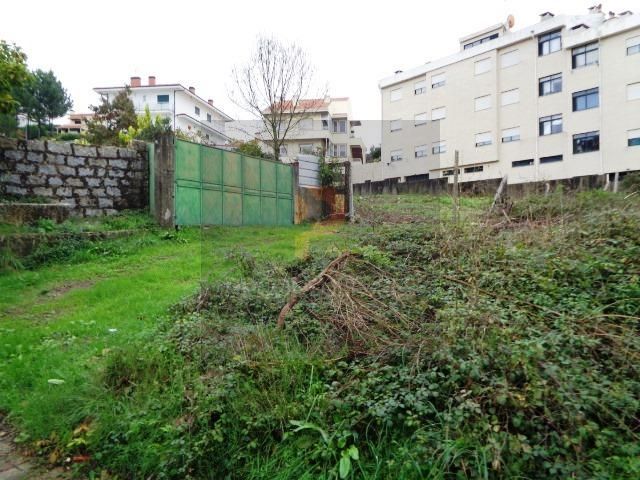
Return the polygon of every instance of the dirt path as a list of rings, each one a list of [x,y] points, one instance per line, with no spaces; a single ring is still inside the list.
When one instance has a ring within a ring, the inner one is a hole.
[[[46,470],[32,462],[30,458],[23,456],[15,450],[14,445],[11,440],[9,433],[0,427],[0,480],[42,480],[67,479],[71,478],[69,473],[59,468],[51,470]]]

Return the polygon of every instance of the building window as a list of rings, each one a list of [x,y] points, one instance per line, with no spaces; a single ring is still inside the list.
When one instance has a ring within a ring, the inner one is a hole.
[[[404,180],[408,183],[412,183],[422,181],[429,180],[429,174],[417,174],[415,175],[406,176]]]
[[[520,62],[519,57],[519,50],[513,50],[513,51],[502,54],[500,57],[501,68],[506,68],[517,65]]]
[[[522,160],[512,161],[512,167],[514,168],[521,167],[530,166],[534,164],[534,160],[532,159],[524,159],[526,160]]]
[[[518,88],[507,91],[501,93],[501,105],[504,106],[519,103],[519,89]]]
[[[539,56],[544,56],[559,51],[562,47],[561,34],[561,30],[557,30],[540,36],[538,38],[538,50]]]
[[[346,158],[347,156],[347,145],[345,144],[332,144],[331,147],[331,153],[333,157],[342,158]]]
[[[449,170],[445,170],[442,172],[442,176],[453,176],[454,174],[454,169],[447,169]],[[460,172],[460,171],[458,168],[457,171],[458,175]]]
[[[491,60],[490,58],[486,58],[475,62],[475,68],[474,66],[475,74],[476,75],[480,75],[489,72],[491,69]]]
[[[194,112],[196,116],[199,116],[200,114],[200,108],[196,106],[194,108]]]
[[[563,128],[562,116],[561,114],[551,115],[552,116],[541,117],[539,120],[539,135],[543,136],[561,133]]]
[[[401,88],[396,88],[398,89],[391,90],[390,95],[390,101],[393,102],[398,101],[402,99],[402,92]]]
[[[279,150],[279,155],[282,156],[287,156],[287,147],[284,145],[280,145]]]
[[[465,167],[464,169],[464,173],[474,173],[481,172],[484,170],[484,166],[474,166],[470,167]]]
[[[484,133],[480,133],[476,134],[476,139],[475,143],[476,147],[478,147],[487,146],[492,144],[492,141],[491,132],[482,132]]]
[[[441,120],[446,118],[446,107],[441,107],[433,109],[432,108],[431,117],[432,121],[436,121]]]
[[[327,119],[322,119],[322,129],[324,130],[328,130],[329,126],[329,123]]]
[[[562,90],[562,76],[561,72],[556,74],[540,78],[539,81],[539,96],[545,96],[561,92]]]
[[[573,93],[572,97],[573,107],[573,112],[599,107],[599,88],[595,88],[586,90]]]
[[[414,152],[414,157],[417,158],[427,157],[428,146],[426,144],[424,145],[420,145],[415,147]]]
[[[299,147],[299,153],[304,154],[312,154],[314,149],[313,144],[300,144]]]
[[[390,131],[392,132],[396,131],[400,131],[402,128],[401,120],[399,119],[395,119],[397,120],[391,120],[390,125]]]
[[[573,136],[573,153],[576,154],[599,151],[599,131],[594,131],[596,132],[591,132],[579,134]]]
[[[427,113],[425,112],[426,113],[422,113],[415,115],[414,120],[414,125],[417,126],[425,125],[427,122]]]
[[[431,78],[431,85],[432,89],[438,88],[444,86],[446,82],[446,78],[445,73],[439,73],[441,74],[433,75]]]
[[[480,111],[489,109],[491,106],[491,97],[490,95],[486,95],[481,97],[477,97],[475,100],[475,111]]]
[[[346,119],[334,119],[332,123],[334,133],[346,133]]]
[[[627,55],[631,55],[640,53],[640,36],[636,36],[629,39],[628,38],[626,42],[627,50]]]
[[[426,80],[422,80],[417,82],[414,84],[414,95],[420,95],[426,93]]]
[[[640,129],[636,129],[628,131],[628,146],[640,146]]]
[[[391,162],[401,161],[403,158],[403,153],[401,149],[396,149],[398,150],[392,150],[390,153],[390,158]]]
[[[444,141],[441,141],[433,143],[432,149],[432,153],[435,154],[441,154],[446,153],[446,142]]]
[[[212,121],[212,117],[210,113],[207,113],[207,122],[211,123]]]
[[[598,43],[594,42],[583,46],[572,49],[572,65],[573,69],[579,68],[598,63],[599,55],[599,50]]]
[[[502,143],[508,143],[518,141],[520,140],[520,131],[519,127],[514,127],[512,128],[504,129],[502,132]]]
[[[298,125],[301,130],[312,130],[313,128],[313,119],[309,118],[304,118],[300,120]]]
[[[552,155],[554,156],[550,156],[542,157],[540,159],[540,164],[550,163],[562,161],[563,159],[563,155]]]
[[[464,44],[463,49],[466,50],[490,41],[498,38],[499,34],[495,33],[490,35],[466,44]]]
[[[640,99],[640,82],[636,83],[627,85],[627,99],[630,100],[636,100]]]
[[[169,96],[168,94],[166,95],[157,95],[157,103],[161,104],[164,103],[169,103]]]

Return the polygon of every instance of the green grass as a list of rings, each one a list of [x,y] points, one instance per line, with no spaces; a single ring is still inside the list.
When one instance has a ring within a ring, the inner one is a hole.
[[[125,239],[97,243],[79,251],[63,262],[31,271],[20,271],[0,276],[0,410],[5,411],[30,439],[46,438],[53,432],[66,436],[83,418],[97,415],[90,408],[98,374],[109,351],[123,347],[155,330],[160,317],[166,314],[167,308],[195,292],[203,275],[214,279],[237,275],[236,264],[227,254],[233,250],[245,250],[263,259],[290,260],[303,251],[306,240],[325,233],[318,227],[248,228],[214,228],[202,237],[198,229],[183,231],[175,238],[162,239],[162,234],[144,232]],[[49,379],[64,379],[64,384],[50,384]]]

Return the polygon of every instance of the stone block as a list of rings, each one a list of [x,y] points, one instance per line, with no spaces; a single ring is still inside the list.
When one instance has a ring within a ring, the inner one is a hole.
[[[46,197],[50,197],[53,195],[53,191],[51,188],[39,187],[35,187],[37,188],[33,188],[33,191],[34,195],[39,196]]]
[[[130,185],[130,181],[126,179],[122,179],[120,183],[121,183],[122,186],[128,186]]]
[[[23,160],[25,157],[25,152],[21,150],[6,150],[5,153],[5,158],[9,160],[20,161],[18,160]]]
[[[87,160],[88,159],[75,156],[71,156],[67,157],[67,165],[72,166],[84,166],[87,164]]]
[[[75,199],[73,198],[65,198],[62,202],[63,204],[68,205],[71,207],[76,207],[77,205],[77,203]],[[60,190],[59,188],[58,190]]]
[[[62,187],[56,189],[55,192],[58,197],[71,197],[72,193],[72,189],[68,187]]]
[[[72,177],[66,179],[65,182],[66,185],[76,187],[83,187],[84,185],[83,181],[81,179]]]
[[[107,160],[103,158],[89,158],[87,163],[91,166],[96,167],[100,167],[105,168],[107,165]]]
[[[56,167],[53,165],[45,164],[38,166],[38,171],[40,174],[51,175],[55,175],[58,173]]]
[[[103,147],[99,147],[98,152],[98,156],[106,158],[117,158],[118,156],[118,149],[117,147],[109,146],[105,146]]]
[[[103,197],[107,194],[106,193],[104,188],[92,188],[91,191],[92,195],[98,197]]]
[[[47,180],[46,176],[42,175],[29,175],[27,178],[27,183],[28,185],[37,186],[41,186],[46,184],[46,180]]]
[[[35,163],[42,163],[44,160],[44,154],[39,152],[28,151],[27,154],[27,161]]]
[[[66,175],[75,176],[76,174],[76,170],[75,168],[63,165],[60,165],[56,168],[58,168],[58,172],[62,175]]]
[[[6,188],[6,192],[7,194],[18,195],[27,195],[27,190],[24,188],[12,185],[8,185],[4,188]]]
[[[131,159],[136,158],[138,154],[136,150],[123,148],[119,148],[119,156],[122,158],[126,158]]]
[[[118,180],[110,178],[104,178],[103,180],[103,184],[108,187],[111,186],[118,186],[119,183]]]
[[[46,147],[45,142],[44,140],[30,140],[28,141],[27,142],[27,150],[31,152],[42,152],[46,151]]]
[[[109,166],[117,168],[126,169],[128,168],[128,163],[126,160],[116,159],[112,159],[110,160],[109,161]]]
[[[97,148],[94,146],[85,146],[74,144],[73,149],[74,155],[78,157],[97,157]]]
[[[120,189],[116,187],[107,187],[106,191],[107,193],[107,195],[112,196],[119,197],[121,194]]]
[[[99,198],[98,200],[98,204],[100,208],[112,208],[113,206],[113,200],[108,198]]]
[[[54,154],[50,153],[45,155],[45,161],[50,164],[60,165],[64,165],[66,163],[66,159],[64,155],[60,154]]]
[[[84,215],[87,217],[92,217],[99,216],[103,215],[103,214],[102,210],[98,209],[95,209],[87,208],[85,209],[84,210]]]
[[[100,179],[96,178],[87,178],[85,179],[87,186],[92,187],[98,187],[101,183]]]
[[[63,181],[61,178],[54,176],[50,177],[49,176],[48,183],[49,185],[55,187],[63,185],[64,182]]]
[[[121,178],[125,176],[125,171],[118,169],[114,168],[114,169],[109,170],[108,174],[110,177]]]
[[[74,188],[73,191],[74,196],[83,197],[83,196],[87,196],[89,192],[88,189],[82,188]]]
[[[78,176],[85,177],[94,175],[93,174],[93,168],[81,167],[79,168],[78,169]]]
[[[2,182],[8,183],[21,184],[22,182],[21,176],[17,174],[6,174],[1,177]]]
[[[77,197],[77,201],[79,205],[79,206],[86,207],[93,207],[97,206],[97,199],[90,197],[85,196],[83,197]]]
[[[57,142],[49,141],[47,144],[47,150],[54,154],[71,155],[73,154],[71,144],[69,143]]]
[[[114,209],[110,208],[112,209],[104,209],[103,211],[105,215],[114,215],[118,213],[118,210]]]
[[[18,163],[16,166],[15,170],[18,172],[27,173],[31,173],[35,172],[36,168],[35,165],[30,164]]]

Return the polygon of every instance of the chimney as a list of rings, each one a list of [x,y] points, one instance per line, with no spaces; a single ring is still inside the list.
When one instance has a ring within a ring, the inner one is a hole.
[[[188,86],[189,91],[193,94],[195,94],[195,87],[190,86],[189,88]]]
[[[140,87],[141,85],[141,78],[137,76],[132,76],[134,77],[130,77],[130,86],[133,87]]]
[[[207,101],[209,105],[213,106],[213,101],[212,99],[208,99]]]
[[[156,84],[156,77],[154,76],[149,76],[148,79],[148,85],[151,86],[155,86]]]
[[[598,4],[588,8],[590,14],[596,14],[601,13],[602,9],[602,4]]]

